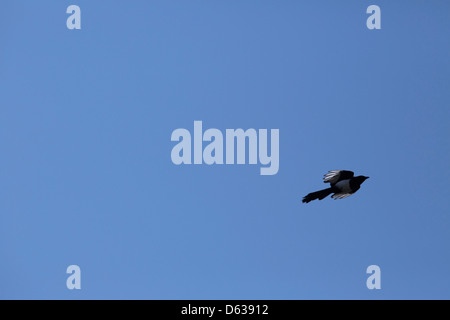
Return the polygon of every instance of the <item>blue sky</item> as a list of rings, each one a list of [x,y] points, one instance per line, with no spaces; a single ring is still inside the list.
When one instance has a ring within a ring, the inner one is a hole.
[[[449,134],[450,70],[449,1],[115,1],[19,1],[4,1],[0,15],[0,299],[450,299]],[[277,175],[260,176],[259,165],[173,165],[170,155],[175,142],[170,141],[172,131],[180,127],[193,131],[194,120],[202,120],[204,129],[280,129],[280,166]],[[356,194],[341,200],[326,199],[303,205],[302,196],[323,188],[322,175],[332,169],[348,169],[370,177]],[[81,7],[81,30],[66,29],[66,8],[73,3]],[[381,7],[381,30],[366,29],[366,8],[373,3]],[[66,289],[66,267],[73,264],[81,266],[81,290]],[[373,263],[381,268],[381,290],[368,290],[366,268]]]

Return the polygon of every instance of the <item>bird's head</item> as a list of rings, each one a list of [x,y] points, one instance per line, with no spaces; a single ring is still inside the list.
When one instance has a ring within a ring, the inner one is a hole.
[[[359,176],[355,177],[355,178],[359,184],[362,184],[365,180],[369,178],[370,177],[364,176]]]

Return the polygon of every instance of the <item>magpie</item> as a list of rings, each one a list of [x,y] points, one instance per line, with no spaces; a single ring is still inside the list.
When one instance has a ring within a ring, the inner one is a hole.
[[[359,190],[361,185],[365,180],[370,178],[365,176],[360,176],[354,177],[354,172],[346,170],[332,170],[325,174],[323,183],[330,183],[330,188],[325,189],[307,194],[302,201],[303,203],[307,203],[313,200],[317,199],[321,200],[333,193],[332,198],[336,199],[340,199],[345,198],[349,196]]]

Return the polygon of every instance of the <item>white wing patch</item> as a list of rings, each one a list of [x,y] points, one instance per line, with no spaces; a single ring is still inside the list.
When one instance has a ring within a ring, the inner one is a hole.
[[[324,183],[328,183],[328,182],[333,184],[337,182],[339,179],[339,175],[340,177],[341,170],[332,170],[325,174],[324,177]]]
[[[332,198],[337,199],[342,199],[347,197],[351,195],[350,193],[339,193],[332,195]]]

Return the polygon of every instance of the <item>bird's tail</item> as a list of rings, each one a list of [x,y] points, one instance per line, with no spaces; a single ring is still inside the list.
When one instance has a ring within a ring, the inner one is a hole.
[[[307,203],[313,200],[317,199],[321,200],[323,199],[332,193],[333,193],[332,188],[329,188],[310,193],[303,198],[302,202]]]

